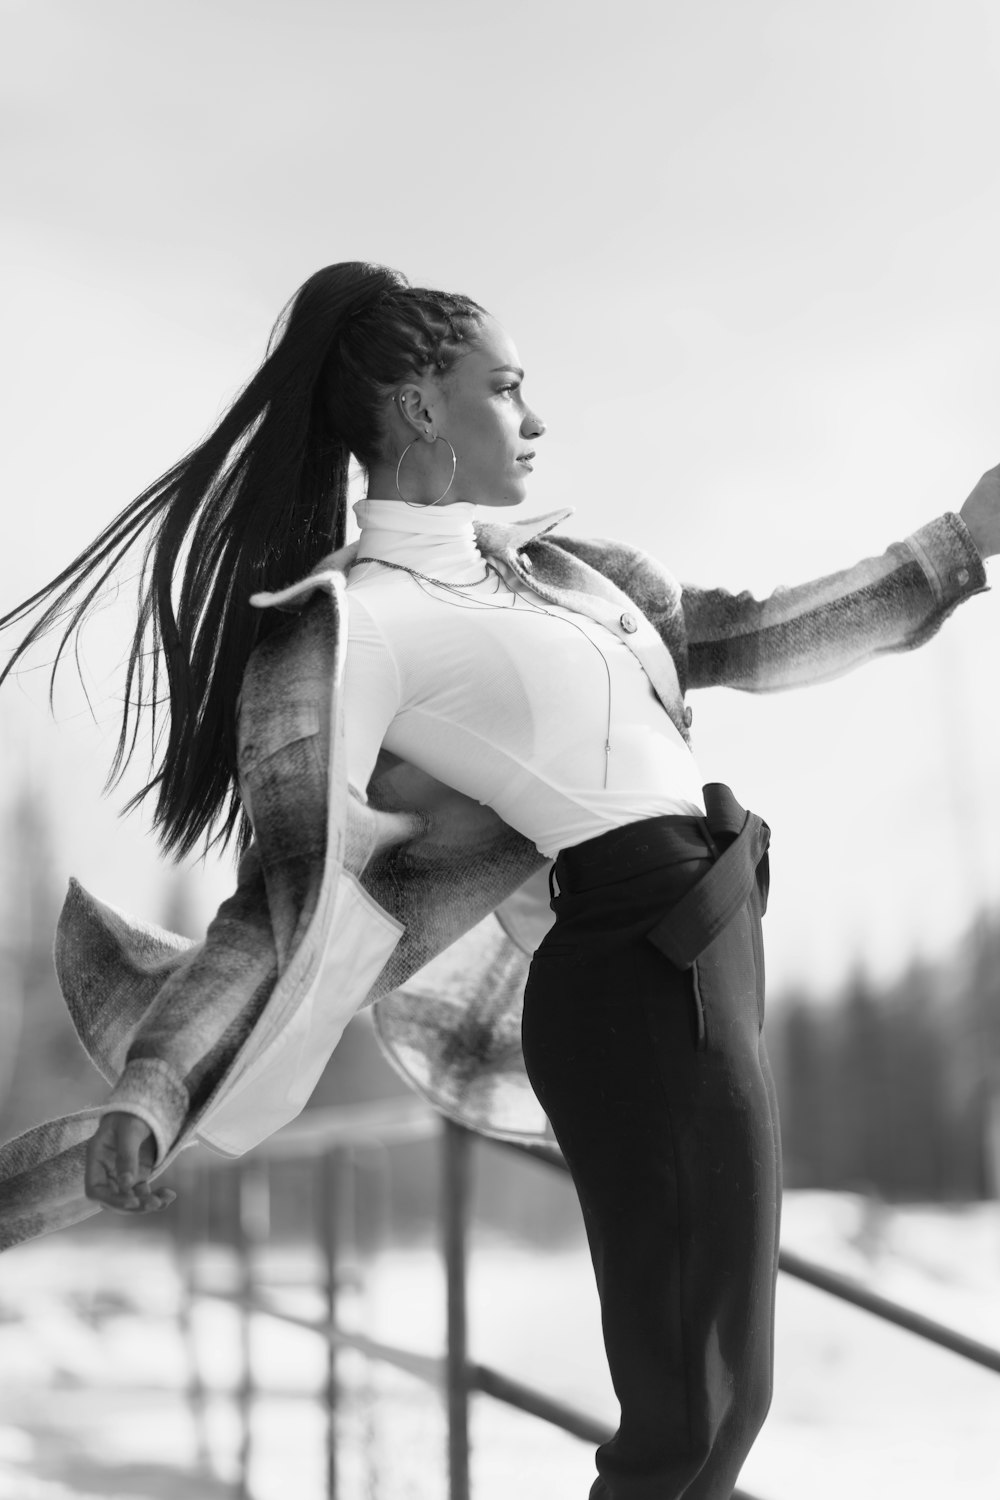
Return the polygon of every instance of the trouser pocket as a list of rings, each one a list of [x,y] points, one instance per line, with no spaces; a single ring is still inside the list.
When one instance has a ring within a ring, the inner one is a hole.
[[[751,901],[734,916],[723,931],[703,950],[692,966],[693,991],[697,1026],[697,1048],[706,1052],[729,1051],[758,1037],[764,1022],[764,971],[762,938],[755,900]]]

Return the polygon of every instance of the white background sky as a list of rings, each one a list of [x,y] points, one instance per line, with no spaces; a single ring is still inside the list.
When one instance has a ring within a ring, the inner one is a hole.
[[[329,261],[367,257],[399,267],[414,281],[468,292],[506,323],[527,367],[526,393],[548,422],[525,514],[574,504],[573,530],[626,537],[657,554],[683,579],[763,592],[854,561],[961,502],[982,471],[999,460],[1000,10],[983,0],[619,0],[615,5],[523,0],[503,4],[232,0],[0,0],[3,261],[0,606],[5,609],[48,579],[124,504],[204,433],[259,360],[276,312],[306,275]],[[695,747],[705,779],[724,779],[773,825],[773,897],[767,922],[773,987],[800,980],[823,993],[859,962],[882,975],[956,944],[975,907],[1000,900],[997,798],[999,601],[989,594],[968,603],[929,647],[826,686],[754,699],[720,690],[693,696]],[[99,724],[88,720],[66,674],[55,726],[47,716],[42,671],[24,674],[0,695],[0,743],[8,795],[25,775],[52,792],[56,864],[111,902],[156,918],[167,874],[141,816],[121,822],[99,794],[116,733],[115,672],[127,616],[112,609],[86,636],[85,657]],[[196,875],[204,914],[229,884],[228,864]]]

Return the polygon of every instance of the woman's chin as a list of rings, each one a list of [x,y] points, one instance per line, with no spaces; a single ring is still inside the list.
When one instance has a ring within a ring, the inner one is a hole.
[[[505,487],[502,493],[502,498],[497,499],[496,504],[506,506],[513,506],[519,504],[528,496],[528,473],[518,474]]]
[[[497,479],[495,483],[483,484],[476,487],[471,486],[462,492],[461,498],[483,508],[508,508],[518,505],[524,501],[528,492],[528,473],[517,472]]]

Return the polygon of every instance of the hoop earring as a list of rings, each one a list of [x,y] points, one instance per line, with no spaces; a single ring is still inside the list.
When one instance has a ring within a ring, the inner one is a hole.
[[[457,469],[457,455],[454,448],[448,439],[438,436],[435,441],[444,441],[450,449],[452,461],[452,470],[450,479],[443,493],[432,502],[410,502],[403,497],[400,489],[399,480],[402,463],[406,455],[415,444],[417,440],[413,440],[404,448],[397,465],[395,481],[398,496],[403,503],[411,508],[426,508],[441,503],[451,489]]]

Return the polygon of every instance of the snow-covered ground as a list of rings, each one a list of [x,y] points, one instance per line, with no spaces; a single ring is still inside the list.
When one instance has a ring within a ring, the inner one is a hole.
[[[16,1249],[0,1260],[0,1500],[215,1500],[232,1495],[240,1438],[236,1393],[240,1370],[238,1322],[232,1308],[214,1299],[198,1305],[195,1331],[209,1397],[201,1425],[184,1395],[190,1370],[177,1322],[178,1279],[167,1245],[93,1226]],[[781,1285],[775,1407],[740,1481],[761,1500],[938,1500],[995,1500],[1000,1493],[1000,1377],[784,1277]],[[849,1195],[790,1193],[786,1200],[784,1244],[1000,1348],[1000,1207],[876,1209]],[[610,1425],[616,1413],[600,1347],[596,1298],[582,1245],[550,1253],[492,1241],[475,1245],[470,1275],[471,1343],[475,1359],[581,1406]],[[340,1500],[445,1500],[445,1420],[437,1392],[412,1377],[347,1352],[341,1355]],[[251,1328],[255,1378],[267,1393],[255,1399],[251,1463],[253,1500],[319,1500],[324,1493],[323,1345],[310,1332],[261,1316]],[[593,1472],[589,1445],[479,1396],[472,1412],[474,1500],[584,1500]],[[388,1251],[366,1266],[361,1287],[343,1298],[344,1316],[375,1338],[436,1355],[443,1345],[443,1280],[439,1257],[431,1248]],[[310,1267],[306,1253],[286,1251],[275,1258],[284,1277],[300,1280]],[[286,1293],[290,1307],[313,1314],[319,1305],[308,1287]]]

